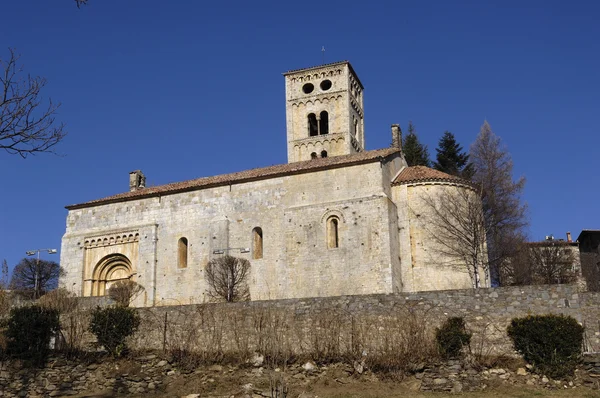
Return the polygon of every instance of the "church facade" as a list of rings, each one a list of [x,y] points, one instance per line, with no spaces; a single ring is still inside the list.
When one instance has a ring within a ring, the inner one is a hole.
[[[392,147],[376,150],[365,150],[363,87],[350,62],[344,61],[285,73],[288,164],[279,165],[152,187],[145,187],[145,179],[140,170],[130,173],[128,192],[68,207],[66,232],[62,239],[61,266],[67,271],[60,281],[61,286],[81,296],[103,296],[111,284],[120,280],[133,280],[144,287],[144,293],[134,304],[142,306],[200,303],[209,300],[205,268],[210,259],[227,254],[248,259],[251,265],[247,282],[253,300],[472,288],[472,279],[465,268],[450,266],[424,216],[429,211],[426,199],[442,189],[476,191],[470,184],[458,178],[422,166],[408,167],[402,153],[400,128],[392,124]]]

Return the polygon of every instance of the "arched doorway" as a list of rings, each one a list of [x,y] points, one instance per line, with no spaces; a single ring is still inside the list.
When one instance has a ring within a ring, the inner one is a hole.
[[[104,296],[111,285],[118,281],[131,279],[132,273],[132,268],[130,260],[125,256],[121,254],[114,254],[106,257],[99,261],[94,270],[92,278],[92,296]]]

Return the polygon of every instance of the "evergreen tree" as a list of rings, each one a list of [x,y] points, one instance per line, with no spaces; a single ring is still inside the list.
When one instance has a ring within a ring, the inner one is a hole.
[[[440,140],[438,144],[436,159],[433,165],[435,169],[443,172],[470,180],[473,176],[475,172],[473,164],[469,162],[469,156],[457,142],[452,132],[446,131]]]
[[[402,147],[408,166],[416,166],[418,165],[430,167],[430,161],[427,146],[420,143],[416,134],[415,128],[411,120],[409,121],[408,128],[408,134],[403,138]]]

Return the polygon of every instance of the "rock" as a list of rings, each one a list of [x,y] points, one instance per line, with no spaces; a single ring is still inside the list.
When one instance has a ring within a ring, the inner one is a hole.
[[[147,387],[150,390],[154,390],[156,387],[154,383],[152,382],[150,382]]]
[[[455,394],[461,393],[463,389],[463,384],[457,381],[453,383],[453,386],[451,392]]]
[[[444,378],[437,378],[433,379],[433,384],[437,385],[441,385],[447,383],[448,380]]]
[[[314,371],[316,369],[316,365],[312,362],[311,361],[307,362],[303,365],[302,366],[303,369],[308,372]]]
[[[353,365],[354,369],[358,374],[362,374],[364,370],[364,361],[358,362],[359,361],[354,361]]]
[[[169,363],[165,360],[162,360],[158,362],[156,366],[158,367],[162,367],[168,364]]]
[[[261,367],[264,362],[264,356],[259,354],[260,353],[254,353],[254,354],[251,360],[252,365],[256,367]]]
[[[212,365],[208,367],[208,370],[211,371],[218,372],[222,372],[223,370],[223,366],[219,365]]]
[[[253,384],[252,383],[249,383],[242,385],[242,389],[246,392],[250,392],[253,388]]]
[[[527,374],[527,372],[525,368],[518,368],[516,374],[520,376],[526,376]]]
[[[416,377],[408,380],[404,381],[404,383],[409,390],[412,391],[418,391],[421,389],[422,381],[416,378]]]
[[[545,376],[544,376],[541,381],[543,382],[541,383],[548,383],[549,381],[549,379]]]
[[[183,396],[180,398],[200,398],[200,394],[188,394],[190,395]]]
[[[175,375],[176,372],[173,370],[168,371],[166,374],[168,375],[166,376],[171,376]]]

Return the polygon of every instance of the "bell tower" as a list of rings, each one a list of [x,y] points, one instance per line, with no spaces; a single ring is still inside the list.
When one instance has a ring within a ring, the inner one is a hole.
[[[364,133],[363,86],[348,60],[309,68],[291,71],[284,73],[286,84],[286,115],[288,163],[310,160],[315,158],[345,155],[363,151],[365,147]]]

